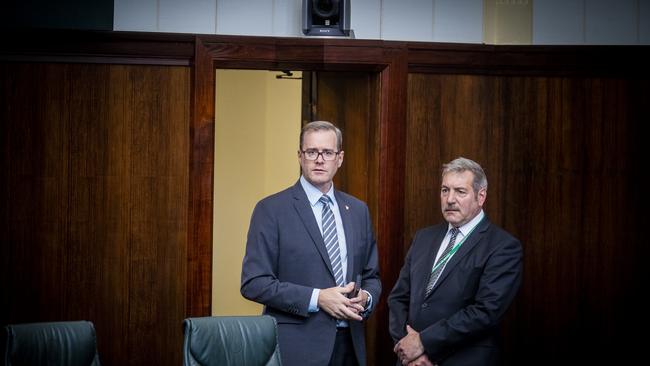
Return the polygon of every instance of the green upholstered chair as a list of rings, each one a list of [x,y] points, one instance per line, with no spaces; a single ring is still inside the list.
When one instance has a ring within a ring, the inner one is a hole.
[[[189,366],[201,365],[205,366],[214,365],[281,366],[280,354],[277,336],[277,325],[274,317],[264,316],[225,316],[190,318],[184,320],[184,342],[183,351],[184,365]]]
[[[4,365],[8,366],[21,365],[21,366],[36,365],[85,366],[99,366],[100,362],[97,347],[95,331],[92,321],[68,321],[60,322],[13,324],[5,327]]]

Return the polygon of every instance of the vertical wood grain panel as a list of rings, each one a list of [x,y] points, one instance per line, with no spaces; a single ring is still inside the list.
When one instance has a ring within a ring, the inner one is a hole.
[[[647,199],[632,200],[630,195],[641,190],[638,169],[642,166],[640,128],[648,117],[647,106],[650,101],[647,80],[636,81],[620,78],[581,78],[410,74],[409,83],[405,208],[405,248],[416,229],[440,221],[438,190],[441,165],[461,154],[482,164],[488,176],[489,186],[486,210],[491,220],[520,238],[525,249],[523,285],[503,324],[504,345],[507,364],[544,364],[571,361],[600,363],[631,359],[634,351],[622,355],[609,349],[627,348],[640,342],[628,335],[633,328],[627,313],[634,303],[634,293],[648,276],[639,259],[647,256],[647,248],[639,244]]]
[[[377,74],[342,72],[319,72],[317,78],[317,98],[316,115],[314,119],[330,121],[340,128],[343,134],[344,163],[335,177],[335,184],[337,188],[349,193],[371,205],[377,203],[368,201],[377,198],[369,195],[369,191],[378,183],[369,179],[372,173],[376,177],[378,132],[377,128],[378,108],[375,102],[377,93]]]
[[[215,71],[212,58],[201,41],[197,38],[195,44],[195,54],[191,77],[191,116],[189,124],[190,128],[189,177],[189,194],[187,246],[187,276],[186,313],[187,317],[209,316],[211,312],[212,286],[212,244],[214,165],[215,75]]]
[[[400,244],[403,240],[405,175],[406,127],[407,86],[408,67],[404,45],[385,51],[384,57],[390,62],[380,73],[381,90],[380,95],[380,128],[378,188],[377,228],[379,259],[383,290],[381,298],[374,315],[375,327],[369,327],[371,331],[376,331],[376,347],[369,358],[369,362],[379,365],[395,365],[395,355],[392,351],[393,343],[388,331],[388,308],[386,300],[399,275],[402,262],[394,258],[403,258],[404,253]]]
[[[329,120],[342,130],[343,138],[344,161],[335,178],[335,187],[367,202],[375,226],[378,221],[379,204],[378,200],[379,162],[379,108],[376,102],[379,94],[377,73],[353,72],[317,72],[316,87],[315,114],[307,119],[316,120]],[[376,352],[380,347],[377,341],[388,332],[384,320],[375,314],[367,324],[366,330],[369,364],[378,364],[375,360]]]
[[[2,322],[9,323],[87,319],[95,324],[101,361],[105,365],[180,364],[182,337],[180,325],[185,315],[187,240],[189,133],[188,127],[190,82],[188,68],[177,67],[63,64],[1,64],[2,87],[0,97],[7,102],[2,109],[3,165],[7,183],[2,192],[3,212],[2,285],[9,290],[2,297]]]
[[[66,254],[60,268],[65,278],[63,289],[63,310],[58,319],[90,319],[97,329],[99,347],[106,350],[99,355],[109,363],[117,362],[116,354],[125,352],[124,334],[126,317],[128,313],[128,258],[128,232],[129,228],[128,191],[129,178],[128,169],[129,136],[128,121],[118,118],[111,112],[115,89],[110,88],[111,70],[109,66],[65,65],[67,92],[61,104],[69,117],[70,128],[64,132],[70,137],[70,150],[68,154],[56,154],[54,158],[67,160],[70,165],[68,188],[63,197],[69,201],[67,213],[58,213],[68,221],[67,237],[58,243]],[[47,72],[55,75],[58,71],[56,66],[51,66]],[[59,270],[59,262],[52,262],[52,268]],[[51,130],[57,129],[57,125],[50,125]],[[47,140],[47,134],[42,137]]]
[[[49,73],[46,67],[17,66],[0,64],[2,87],[0,97],[3,101],[1,119],[3,160],[2,219],[2,285],[8,291],[3,291],[1,316],[4,324],[10,319],[20,322],[30,320],[30,314],[38,313],[41,318],[59,318],[62,311],[62,303],[50,300],[59,298],[64,285],[63,273],[60,267],[51,267],[48,262],[60,263],[65,259],[65,248],[59,244],[67,238],[68,221],[58,213],[68,211],[69,161],[59,157],[69,155],[70,139],[68,135],[69,119],[62,105],[66,97],[66,89],[49,89],[46,85],[65,85],[66,77],[63,67],[58,73]],[[22,82],[29,84],[30,88],[20,88]],[[47,306],[39,307],[50,302]]]
[[[130,268],[129,289],[129,332],[128,351],[130,364],[172,364],[181,362],[179,347],[182,343],[182,332],[178,332],[185,314],[187,235],[188,226],[187,212],[189,173],[189,131],[188,127],[190,86],[189,69],[181,69],[167,72],[165,68],[148,67],[127,73],[134,104],[127,111],[131,114],[132,134],[130,201],[131,220],[129,264]],[[141,352],[150,348],[152,352]]]

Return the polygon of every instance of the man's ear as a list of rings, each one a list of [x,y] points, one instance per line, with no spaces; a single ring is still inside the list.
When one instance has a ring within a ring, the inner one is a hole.
[[[482,207],[486,199],[487,194],[487,190],[485,188],[481,188],[478,193],[478,200],[479,206],[481,206]]]

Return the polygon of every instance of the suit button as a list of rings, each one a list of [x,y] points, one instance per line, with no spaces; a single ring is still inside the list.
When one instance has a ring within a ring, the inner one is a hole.
[[[427,308],[428,307],[428,303],[423,303],[421,307],[423,308]]]

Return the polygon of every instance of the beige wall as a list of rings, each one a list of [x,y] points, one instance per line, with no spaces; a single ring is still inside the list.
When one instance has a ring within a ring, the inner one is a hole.
[[[491,44],[531,44],[532,40],[532,0],[484,0],[484,43]]]
[[[239,291],[242,259],[245,251],[246,236],[251,213],[256,203],[262,198],[292,185],[300,175],[297,155],[301,118],[301,80],[276,79],[277,72],[254,70],[216,70],[215,164],[212,310],[212,315],[251,315],[261,313],[262,307],[243,298]],[[299,76],[299,71],[293,74]]]

